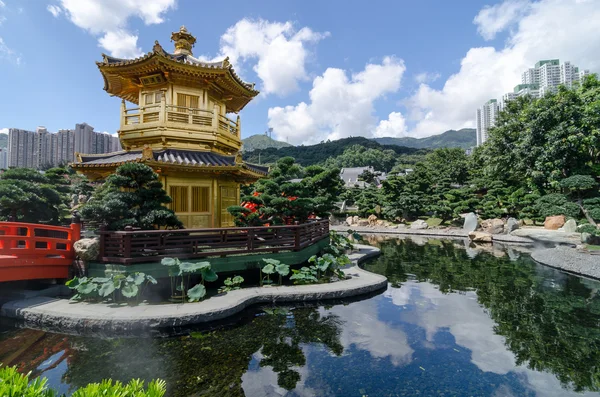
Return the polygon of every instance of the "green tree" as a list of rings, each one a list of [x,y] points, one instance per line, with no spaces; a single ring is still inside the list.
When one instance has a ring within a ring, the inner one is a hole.
[[[97,189],[89,202],[82,206],[81,213],[84,218],[106,225],[109,230],[122,230],[127,226],[137,227],[146,230],[163,227],[174,228],[184,227],[173,211],[165,207],[171,200],[163,188],[158,176],[150,167],[139,163],[127,163],[116,169],[115,173],[109,176],[104,184]]]
[[[65,205],[66,194],[61,194],[62,186],[53,184],[50,178],[33,169],[21,168],[14,168],[6,171],[0,175],[0,218],[4,220],[12,219],[17,221],[33,223],[39,223],[60,224],[62,211]]]

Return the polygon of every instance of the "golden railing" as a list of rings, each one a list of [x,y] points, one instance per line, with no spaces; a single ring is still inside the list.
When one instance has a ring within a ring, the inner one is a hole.
[[[235,121],[214,111],[203,109],[172,105],[168,105],[164,104],[151,105],[128,109],[122,104],[122,109],[121,126],[123,127],[135,125],[157,123],[168,123],[185,124],[193,126],[207,127],[216,131],[240,137],[240,125],[239,118]]]

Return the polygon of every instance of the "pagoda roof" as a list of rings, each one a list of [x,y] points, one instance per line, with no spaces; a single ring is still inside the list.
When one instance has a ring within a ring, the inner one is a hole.
[[[248,171],[259,176],[266,176],[269,171],[269,167],[243,162],[236,156],[229,156],[211,152],[198,151],[175,149],[166,149],[158,151],[152,151],[148,152],[144,150],[123,151],[105,154],[80,154],[76,157],[78,161],[71,165],[75,168],[98,168],[117,167],[126,163],[135,162],[143,162],[151,166],[171,166],[184,167],[188,169],[207,170],[231,170]]]
[[[139,102],[138,92],[141,85],[138,78],[159,73],[166,77],[172,74],[180,74],[209,84],[226,97],[230,97],[227,103],[227,111],[239,112],[253,97],[259,94],[254,83],[244,82],[235,72],[227,57],[221,61],[213,62],[206,62],[194,57],[190,54],[181,53],[175,54],[166,52],[156,40],[152,51],[140,57],[133,59],[124,59],[102,54],[102,62],[96,62],[104,78],[105,85],[104,89],[110,94],[114,95],[136,104]]]

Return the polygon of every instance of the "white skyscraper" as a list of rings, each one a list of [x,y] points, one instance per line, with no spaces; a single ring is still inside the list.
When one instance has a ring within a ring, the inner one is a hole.
[[[489,129],[495,125],[500,109],[499,104],[496,99],[491,99],[484,104],[481,108],[477,109],[476,114],[477,138],[477,146],[479,146],[486,142],[488,138]]]
[[[7,148],[0,148],[0,169],[7,169],[8,167],[8,152]]]

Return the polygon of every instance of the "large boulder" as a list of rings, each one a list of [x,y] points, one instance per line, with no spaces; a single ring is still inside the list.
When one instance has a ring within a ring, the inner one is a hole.
[[[73,247],[76,254],[81,260],[86,261],[93,261],[98,259],[100,248],[100,244],[99,239],[95,238],[84,238],[86,239],[81,239],[74,243]]]
[[[374,215],[373,214],[369,216],[368,219],[367,219],[370,226],[376,226],[378,218]]]
[[[492,236],[490,233],[477,231],[473,231],[468,234],[468,235],[472,242],[491,243],[492,241]]]
[[[416,220],[411,224],[410,229],[419,230],[427,229],[428,228],[428,224],[423,220]]]
[[[469,213],[464,217],[464,221],[463,230],[467,232],[471,232],[476,230],[478,225],[478,219],[476,214],[474,213]]]
[[[360,226],[367,226],[369,225],[369,221],[366,219],[360,219],[359,221],[358,219],[357,225]]]
[[[489,219],[481,222],[481,227],[484,232],[492,234],[500,234],[504,232],[504,224],[503,220],[499,219],[495,218],[497,219]]]
[[[564,215],[558,215],[556,216],[550,216],[546,217],[544,224],[544,228],[550,230],[557,230],[565,225],[566,221],[566,220]]]
[[[360,219],[359,216],[353,216],[352,220],[352,224],[357,225]]]
[[[508,234],[515,230],[519,229],[520,227],[520,222],[516,219],[511,217],[511,218],[508,219],[504,227],[504,231]]]
[[[567,233],[576,233],[577,231],[577,224],[575,220],[573,219],[569,219],[569,220],[565,222],[565,223],[559,230],[564,232]]]
[[[346,219],[346,223],[348,226],[352,226],[353,224],[353,217],[349,217]]]

